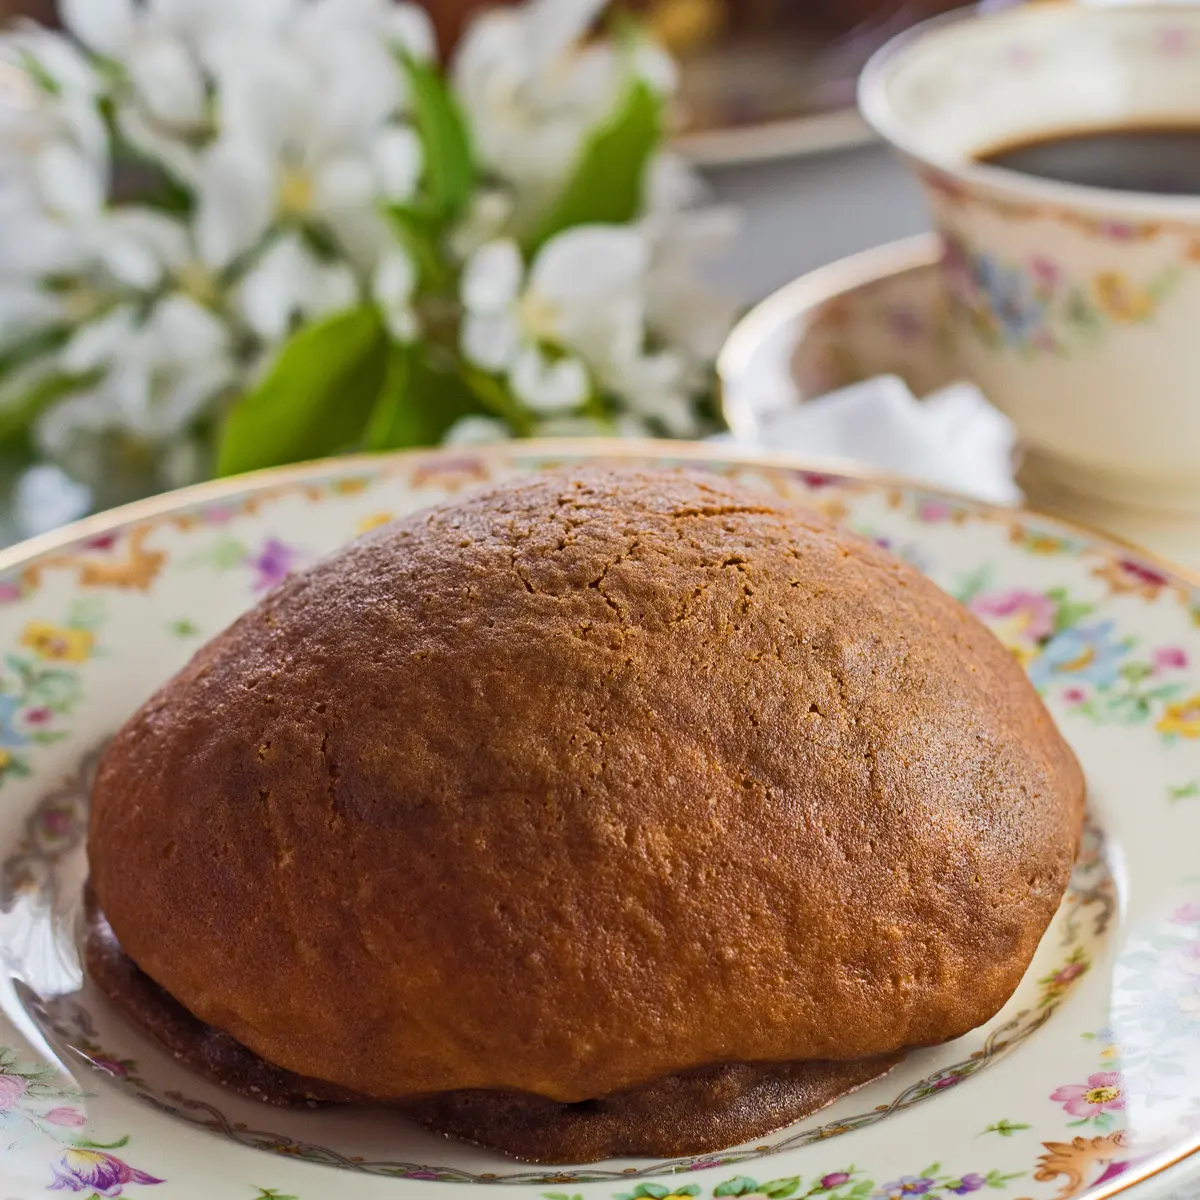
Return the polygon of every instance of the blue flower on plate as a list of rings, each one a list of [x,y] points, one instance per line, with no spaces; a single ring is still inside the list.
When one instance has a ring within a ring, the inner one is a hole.
[[[1046,304],[1037,295],[1033,280],[1022,269],[1004,267],[989,255],[983,254],[976,259],[975,268],[976,281],[986,297],[990,308],[1001,328],[1009,345],[1024,345],[1044,326],[1046,318]]]
[[[16,720],[23,708],[23,703],[20,698],[10,693],[0,693],[0,748],[10,749],[24,746],[29,743],[29,738],[17,728]]]
[[[1037,688],[1043,689],[1057,683],[1089,684],[1098,688],[1110,686],[1120,678],[1122,664],[1132,646],[1130,640],[1118,640],[1115,635],[1115,622],[1107,621],[1092,625],[1069,628],[1054,636],[1029,666],[1029,677]]]

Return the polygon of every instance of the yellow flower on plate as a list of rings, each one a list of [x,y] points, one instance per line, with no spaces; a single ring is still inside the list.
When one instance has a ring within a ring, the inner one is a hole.
[[[356,528],[356,532],[361,535],[371,531],[388,523],[394,519],[393,514],[386,512],[380,512],[366,517],[359,522]]]
[[[8,750],[0,749],[0,775],[12,764],[13,756]]]
[[[1196,695],[1188,699],[1168,706],[1164,714],[1157,723],[1156,727],[1159,732],[1166,734],[1174,734],[1191,739],[1200,739],[1200,695]]]
[[[1144,320],[1153,314],[1155,306],[1154,298],[1148,290],[1131,282],[1121,272],[1107,271],[1097,275],[1093,282],[1093,291],[1096,304],[1112,320],[1124,323],[1132,323]]]
[[[84,662],[91,656],[94,646],[94,635],[87,630],[64,626],[58,626],[43,622],[31,622],[25,628],[19,643],[31,649],[41,658],[52,661]]]

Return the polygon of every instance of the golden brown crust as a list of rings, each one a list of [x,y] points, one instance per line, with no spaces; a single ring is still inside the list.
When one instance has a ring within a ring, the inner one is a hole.
[[[1084,786],[1078,766],[1017,664],[982,625],[913,569],[810,512],[710,476],[594,470],[546,474],[391,524],[283,586],[208,646],[117,734],[95,782],[89,847],[94,888],[122,944],[139,966],[196,1014],[276,1065],[373,1097],[468,1089],[521,1090],[564,1102],[587,1100],[711,1063],[862,1059],[958,1036],[989,1018],[1012,993],[1064,891],[1080,832]]]
[[[642,1087],[580,1104],[563,1104],[522,1093],[486,1091],[448,1092],[391,1103],[397,1113],[436,1133],[469,1141],[530,1161],[546,1163],[580,1163],[633,1155],[668,1157],[706,1153],[756,1138],[810,1115],[889,1070],[901,1056],[844,1063],[722,1064],[660,1079]],[[200,1022],[141,971],[121,949],[101,911],[90,901],[87,913],[86,959],[89,977],[127,1017],[169,1049],[180,1062],[248,1098],[285,1108],[373,1103],[364,1098],[270,1065],[222,1032]]]

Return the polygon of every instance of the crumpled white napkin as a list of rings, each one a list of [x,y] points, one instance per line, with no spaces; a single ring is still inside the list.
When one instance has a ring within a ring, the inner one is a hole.
[[[851,461],[879,470],[1003,505],[1019,504],[1022,496],[1014,481],[1016,431],[1009,419],[992,407],[976,386],[960,382],[919,401],[901,379],[883,375],[765,417],[753,440],[722,435],[720,440],[734,444]]]

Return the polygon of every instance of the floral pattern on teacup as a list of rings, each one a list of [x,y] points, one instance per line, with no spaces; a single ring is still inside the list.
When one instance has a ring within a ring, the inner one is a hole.
[[[952,307],[974,336],[991,349],[1010,349],[1028,357],[1042,355],[1067,356],[1081,344],[1104,335],[1113,326],[1151,322],[1182,278],[1179,266],[1169,266],[1147,281],[1138,282],[1115,270],[1102,270],[1085,280],[1072,279],[1059,263],[1038,254],[1023,262],[1003,261],[992,254],[976,249],[958,235],[947,234],[945,263],[947,288]]]

